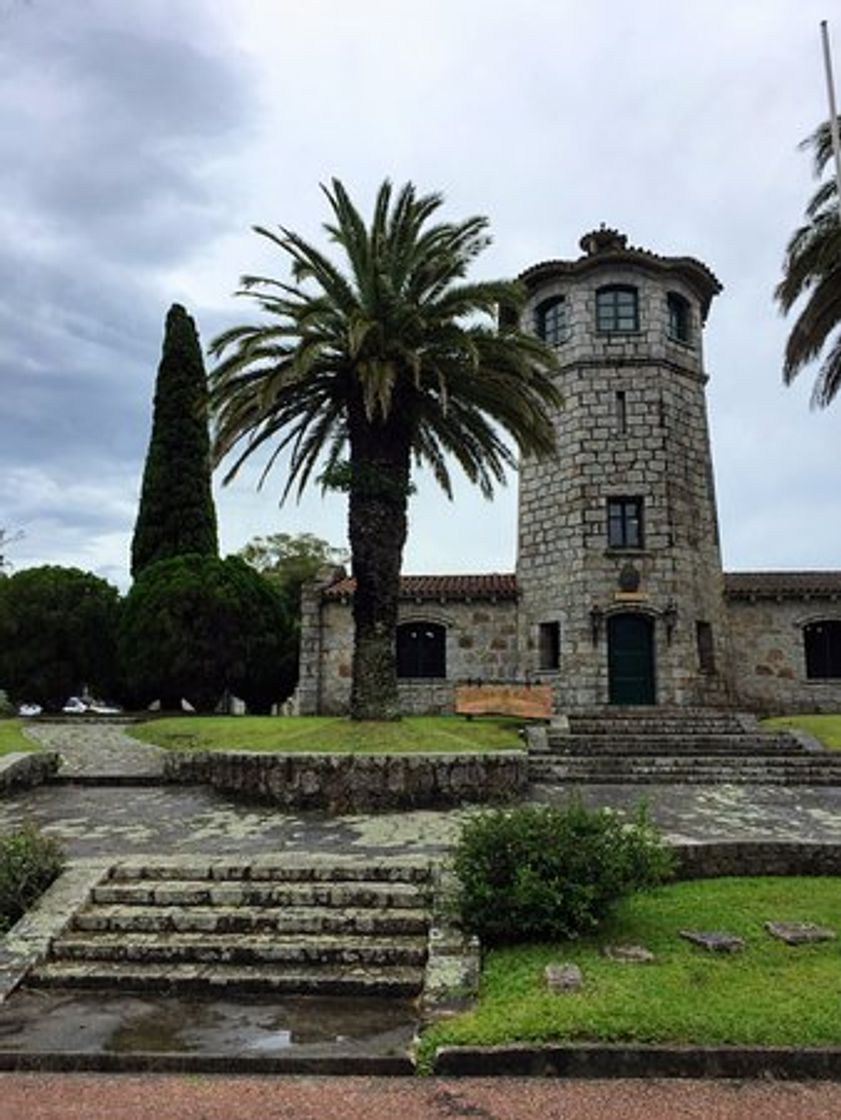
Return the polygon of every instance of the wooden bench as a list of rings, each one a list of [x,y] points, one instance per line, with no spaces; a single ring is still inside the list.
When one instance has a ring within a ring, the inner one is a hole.
[[[503,715],[534,719],[551,719],[553,712],[553,698],[551,685],[503,684],[456,685],[455,696],[455,713],[469,717],[484,715]]]

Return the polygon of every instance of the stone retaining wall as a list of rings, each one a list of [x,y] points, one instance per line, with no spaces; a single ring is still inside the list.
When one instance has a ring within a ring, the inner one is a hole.
[[[669,844],[677,859],[676,877],[682,880],[731,876],[841,876],[841,843],[802,841],[735,841],[729,842]]]
[[[504,751],[491,753],[461,754],[416,754],[362,755],[306,753],[284,754],[247,752],[176,752],[167,755],[163,766],[166,779],[177,782],[208,784],[217,789],[291,809],[324,810],[336,814],[400,809],[445,808],[463,804],[508,801],[524,795],[528,782],[526,752]]]
[[[0,757],[0,794],[16,788],[44,784],[59,768],[59,755],[55,752],[16,752]]]

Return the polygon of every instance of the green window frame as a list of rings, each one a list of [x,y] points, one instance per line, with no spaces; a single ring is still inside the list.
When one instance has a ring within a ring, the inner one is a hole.
[[[638,332],[640,328],[638,288],[628,285],[611,285],[596,290],[596,330],[600,333],[629,333]]]

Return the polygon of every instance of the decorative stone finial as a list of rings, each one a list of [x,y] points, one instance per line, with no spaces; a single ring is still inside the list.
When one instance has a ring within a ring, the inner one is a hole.
[[[604,252],[625,250],[627,242],[627,236],[612,228],[607,228],[603,222],[599,229],[591,231],[583,236],[580,241],[580,248],[589,256]]]

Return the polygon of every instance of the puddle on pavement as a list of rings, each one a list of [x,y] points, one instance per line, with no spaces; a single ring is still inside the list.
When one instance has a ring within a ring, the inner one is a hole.
[[[227,1000],[208,998],[30,990],[23,988],[0,1008],[0,1050],[35,1053],[62,1051],[144,1053],[193,1053],[243,1055],[271,1055],[289,1051],[323,1054],[393,1055],[405,1053],[417,1027],[417,1012],[411,1003],[402,1000],[315,997]]]

